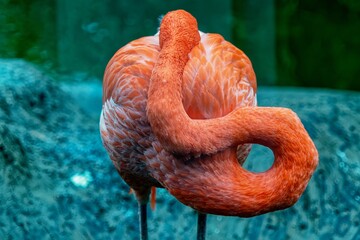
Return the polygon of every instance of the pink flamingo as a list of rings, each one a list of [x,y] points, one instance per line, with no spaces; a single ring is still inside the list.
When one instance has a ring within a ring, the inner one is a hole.
[[[124,180],[134,191],[139,203],[141,239],[147,239],[146,209],[150,193],[156,187],[164,187],[181,202],[199,211],[198,239],[205,239],[206,213],[250,217],[292,206],[302,194],[318,163],[318,153],[313,143],[296,114],[288,109],[282,108],[256,107],[256,80],[250,61],[243,52],[216,34],[205,34],[198,31],[196,19],[182,9],[168,13],[162,20],[159,35],[141,38],[130,43],[118,50],[108,64],[104,75],[103,92],[103,109],[100,122],[101,135],[105,146],[116,168]],[[241,167],[249,152],[251,142],[272,148],[275,158],[273,166],[264,173],[252,173]]]

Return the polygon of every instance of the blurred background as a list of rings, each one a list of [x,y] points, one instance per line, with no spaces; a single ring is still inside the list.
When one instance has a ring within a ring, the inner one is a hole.
[[[316,87],[353,90],[360,90],[360,69],[359,65],[360,45],[360,0],[323,0],[319,1],[305,0],[256,0],[250,1],[228,0],[217,1],[213,0],[204,1],[175,0],[171,1],[157,0],[138,1],[110,0],[97,1],[91,0],[59,0],[55,1],[35,0],[0,0],[0,58],[23,58],[39,65],[49,71],[69,74],[82,72],[82,76],[101,78],[107,62],[116,50],[130,41],[143,36],[155,34],[159,25],[159,17],[170,10],[181,8],[189,11],[196,17],[201,31],[219,33],[246,53],[253,62],[259,85]]]
[[[248,219],[210,215],[208,219],[207,239],[252,239],[273,240],[333,239],[360,240],[360,230],[360,59],[360,0],[206,0],[125,0],[0,0],[0,239],[137,239],[139,231],[137,220],[137,204],[128,187],[118,175],[102,145],[99,134],[99,115],[102,105],[102,75],[107,63],[115,51],[130,41],[157,32],[160,16],[173,9],[185,9],[195,16],[202,31],[219,33],[247,54],[252,61],[259,85],[258,103],[262,106],[279,106],[291,108],[298,114],[319,152],[320,162],[306,190],[294,207]],[[196,239],[196,212],[178,201],[164,189],[158,189],[156,211],[149,211],[149,239]],[[245,164],[246,169],[256,172],[263,172],[273,164],[273,155],[269,149],[256,144]]]

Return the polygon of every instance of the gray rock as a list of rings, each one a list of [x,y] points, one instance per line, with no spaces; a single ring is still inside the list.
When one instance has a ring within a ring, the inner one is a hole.
[[[134,239],[138,236],[137,215],[137,205],[133,196],[128,193],[129,189],[119,177],[103,149],[98,131],[98,117],[101,106],[101,83],[92,83],[60,84],[50,79],[30,64],[20,60],[0,60],[0,170],[0,239]],[[259,88],[259,105],[289,107],[298,113],[317,146],[320,156],[320,163],[307,189],[297,204],[289,209],[247,219],[233,217],[209,216],[208,220],[207,239],[359,239],[360,187],[360,133],[360,94],[355,92],[345,92],[310,89]],[[149,211],[149,239],[195,239],[196,231],[196,213],[191,209],[181,204],[164,190],[159,189],[157,199],[156,211]],[[263,171],[270,167],[273,158],[270,150],[256,145],[244,167],[253,171]]]

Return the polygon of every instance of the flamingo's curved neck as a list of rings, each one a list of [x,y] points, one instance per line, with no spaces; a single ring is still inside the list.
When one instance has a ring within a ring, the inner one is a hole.
[[[182,104],[181,89],[183,72],[188,59],[188,55],[194,46],[198,44],[200,40],[200,36],[198,31],[196,19],[184,11],[180,10],[167,14],[163,19],[160,28],[160,33],[159,37],[161,50],[152,74],[149,87],[148,96],[147,113],[149,121],[155,133],[155,135],[159,137],[161,142],[165,142],[169,132],[173,132],[172,135],[179,135],[172,131],[178,131],[178,126],[185,124],[190,120],[185,111]],[[169,128],[164,131],[164,127]]]

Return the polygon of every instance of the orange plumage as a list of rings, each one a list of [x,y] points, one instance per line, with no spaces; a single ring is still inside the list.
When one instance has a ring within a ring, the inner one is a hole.
[[[180,201],[202,212],[226,215],[234,215],[248,217],[288,207],[295,203],[305,188],[317,164],[318,158],[316,149],[296,114],[290,110],[282,108],[264,108],[256,107],[256,80],[250,61],[244,53],[218,35],[198,32],[196,20],[189,14],[184,11],[176,11],[165,15],[160,28],[160,35],[138,39],[121,48],[108,63],[104,76],[103,93],[103,109],[100,122],[102,140],[116,168],[122,177],[134,190],[140,202],[147,202],[151,187],[164,187]],[[275,157],[274,165],[266,172],[257,174],[246,171],[241,166],[249,152],[251,142],[267,146],[273,150]]]

